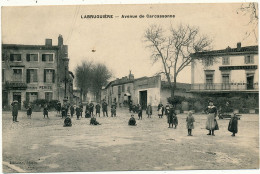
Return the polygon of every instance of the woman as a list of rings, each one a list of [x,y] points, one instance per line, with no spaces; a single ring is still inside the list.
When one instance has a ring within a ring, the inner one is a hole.
[[[234,113],[231,117],[231,119],[228,126],[228,131],[232,132],[233,134],[230,136],[235,136],[235,135],[238,131],[238,118],[236,114]]]
[[[206,124],[206,129],[210,131],[209,132],[207,135],[210,135],[215,136],[214,131],[214,130],[218,130],[218,127],[217,122],[215,118],[217,115],[217,108],[214,106],[213,101],[210,100],[209,102],[209,106],[206,108],[205,112],[208,114]]]

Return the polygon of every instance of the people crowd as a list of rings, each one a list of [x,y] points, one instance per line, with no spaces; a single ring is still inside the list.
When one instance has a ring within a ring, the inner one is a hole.
[[[83,109],[83,105],[81,102],[77,105],[71,105],[65,102],[62,106],[60,102],[57,102],[56,107],[57,114],[61,114],[61,118],[64,119],[64,127],[72,126],[71,118],[76,114],[77,120],[80,120],[80,116],[82,118]],[[86,102],[85,107],[85,118],[90,118],[90,125],[101,125],[97,120],[96,116],[100,117],[100,111],[102,108],[103,117],[108,117],[108,104],[104,99],[101,104],[97,103],[95,106],[93,102]],[[176,111],[173,105],[168,103],[164,106],[161,101],[157,107],[157,113],[160,120],[165,114],[166,116],[168,125],[168,128],[177,128],[178,124],[178,119]],[[206,123],[205,128],[209,131],[207,135],[215,136],[215,131],[220,129],[219,128],[216,118],[218,113],[217,107],[214,104],[212,100],[210,100],[207,107],[204,111],[207,115]],[[127,125],[133,126],[137,125],[136,121],[134,117],[134,113],[138,115],[138,120],[142,120],[143,113],[143,106],[139,104],[135,104],[130,100],[128,104],[131,115]],[[194,124],[195,120],[192,111],[188,111],[186,119],[186,125],[188,132],[188,136],[192,136],[192,129],[194,129]],[[238,131],[238,118],[236,114],[232,114],[231,119],[228,125],[228,131],[232,132],[233,137]],[[11,104],[12,108],[13,123],[18,122],[17,118],[18,116],[19,105],[18,101],[14,100]],[[111,105],[111,117],[117,117],[117,103],[113,102]],[[153,109],[150,102],[146,108],[147,118],[152,118],[153,113]],[[43,118],[49,118],[49,109],[47,104],[45,104],[43,110]],[[29,104],[26,109],[27,109],[27,117],[31,120],[32,114],[32,106]],[[225,110],[230,110],[230,108],[225,108]],[[94,109],[97,110],[94,115]],[[229,102],[226,106],[227,107],[229,106]]]

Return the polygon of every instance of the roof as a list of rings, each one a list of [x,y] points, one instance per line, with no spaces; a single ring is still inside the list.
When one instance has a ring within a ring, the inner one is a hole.
[[[54,46],[38,45],[30,45],[14,44],[2,44],[2,48],[5,49],[12,49],[17,50],[21,49],[28,50],[34,49],[39,50],[58,50],[59,48],[58,46]]]
[[[258,45],[254,46],[250,46],[238,48],[232,48],[228,47],[225,49],[219,50],[215,50],[209,51],[197,52],[190,55],[194,57],[213,56],[219,56],[232,55],[236,55],[253,54],[258,54]]]
[[[176,86],[177,87],[175,88],[180,89],[190,90],[191,86],[191,84],[185,83],[178,83],[177,81]],[[170,88],[170,86],[168,82],[166,81],[161,81],[161,87],[164,88]],[[173,85],[173,82],[172,83]]]

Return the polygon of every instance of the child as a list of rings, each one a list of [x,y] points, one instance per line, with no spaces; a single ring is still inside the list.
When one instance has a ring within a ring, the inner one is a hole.
[[[194,124],[195,120],[193,116],[191,111],[190,110],[186,119],[188,132],[188,136],[192,136],[192,129],[194,129]]]
[[[43,111],[44,119],[46,115],[48,119],[49,118],[48,115],[48,109],[47,105],[45,105]]]
[[[142,121],[142,107],[139,103],[138,106],[138,113],[139,121],[141,119]]]
[[[72,125],[71,118],[68,117],[70,116],[67,116],[64,121],[64,127],[71,127]]]
[[[175,126],[175,130],[177,128],[178,122],[178,118],[176,112],[175,114],[175,110],[173,113],[173,123]]]
[[[96,117],[98,114],[100,118],[100,111],[101,107],[99,103],[95,106],[96,112]]]
[[[158,110],[157,108],[158,112],[159,119],[160,118],[162,118],[163,114],[163,106],[161,102],[160,103],[158,106]]]
[[[95,119],[97,118],[92,117],[90,120],[90,125],[102,125]]]
[[[111,106],[111,117],[116,116],[116,106],[117,105],[113,104]]]
[[[32,110],[31,105],[28,105],[27,112],[27,116],[30,120],[31,118]]]
[[[77,119],[78,121],[81,115],[81,109],[78,105],[76,108],[76,113]]]
[[[90,118],[91,117],[90,112],[91,111],[87,110],[85,112],[85,118]]]
[[[73,104],[70,108],[70,113],[72,118],[74,114],[74,112],[75,110]]]
[[[132,114],[130,119],[129,120],[128,125],[131,126],[136,126],[136,121],[133,114]]]
[[[238,131],[238,118],[236,114],[234,113],[231,117],[231,119],[229,123],[228,130],[229,131],[233,133],[231,136],[235,136],[235,135]]]
[[[170,112],[167,114],[167,121],[169,125],[168,129],[169,128],[172,127],[173,128],[174,121],[174,117],[176,114],[172,106],[170,109],[170,106],[168,111]]]
[[[151,104],[149,104],[146,110],[146,114],[149,116],[146,118],[151,118],[152,113],[152,109]]]

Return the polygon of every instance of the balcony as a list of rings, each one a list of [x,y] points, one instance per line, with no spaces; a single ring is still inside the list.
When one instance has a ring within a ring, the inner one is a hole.
[[[8,90],[12,89],[15,90],[25,90],[27,88],[27,84],[23,82],[17,82],[7,81],[3,84],[3,88],[4,88]]]
[[[234,92],[238,91],[243,92],[258,92],[259,88],[258,87],[258,83],[251,84],[243,83],[202,83],[200,84],[191,84],[191,88],[190,92]]]

